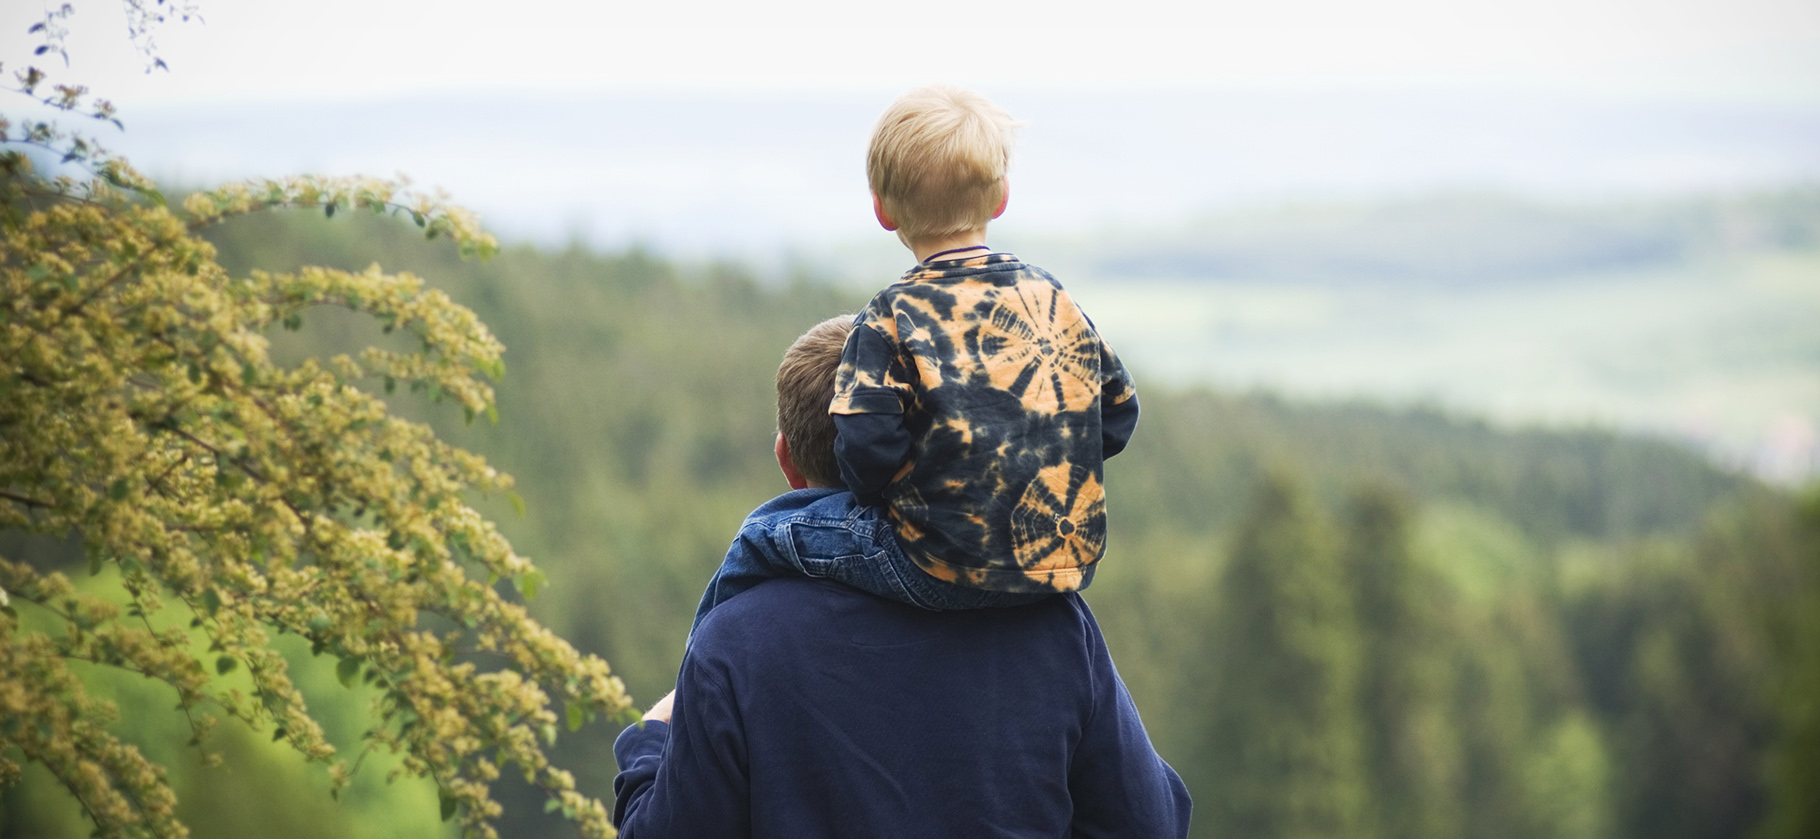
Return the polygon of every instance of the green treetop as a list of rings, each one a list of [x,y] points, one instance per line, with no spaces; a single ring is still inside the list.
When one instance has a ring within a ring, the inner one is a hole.
[[[508,763],[589,836],[611,835],[605,808],[545,757],[560,725],[625,711],[630,701],[602,659],[581,654],[530,617],[500,580],[531,597],[542,577],[472,505],[475,494],[510,493],[511,480],[475,455],[441,442],[426,426],[393,416],[383,398],[399,387],[458,404],[469,418],[494,415],[491,380],[503,376],[502,347],[470,311],[407,274],[303,268],[293,273],[229,276],[197,231],[228,217],[283,206],[399,214],[470,255],[485,256],[496,247],[469,214],[383,180],[302,178],[241,184],[192,195],[176,210],[126,164],[46,122],[13,123],[0,116],[0,529],[78,539],[94,571],[117,570],[119,597],[94,596],[51,569],[0,556],[0,784],[18,778],[22,761],[41,763],[70,790],[102,836],[185,837],[164,772],[108,729],[116,710],[86,689],[77,661],[126,670],[168,684],[201,749],[218,715],[268,730],[311,760],[328,763],[332,789],[344,787],[351,770],[323,735],[273,643],[275,632],[303,636],[318,654],[336,657],[342,682],[380,686],[364,745],[402,755],[401,771],[435,780],[447,819],[459,814],[470,835],[493,836],[491,784]],[[268,356],[268,333],[323,305],[364,313],[412,343],[282,367]],[[84,90],[67,86],[49,103],[68,112],[82,109]],[[44,75],[31,67],[16,75],[22,90],[34,94]]]

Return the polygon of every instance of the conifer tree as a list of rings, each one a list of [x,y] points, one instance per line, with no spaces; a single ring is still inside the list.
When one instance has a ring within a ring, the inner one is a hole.
[[[1820,490],[1818,486],[1803,500],[1787,565],[1790,585],[1780,605],[1780,659],[1787,663],[1776,679],[1780,738],[1769,754],[1769,777],[1774,808],[1763,835],[1769,839],[1800,839],[1820,835],[1820,797],[1814,794],[1820,787]]]
[[[1447,595],[1440,580],[1414,559],[1409,541],[1410,512],[1400,497],[1386,488],[1374,486],[1361,489],[1352,500],[1343,554],[1348,580],[1353,590],[1363,649],[1360,706],[1365,723],[1366,761],[1371,789],[1385,835],[1410,839],[1461,835],[1459,774],[1462,767],[1459,739],[1450,711],[1452,680],[1446,609]]]
[[[1353,610],[1326,521],[1312,511],[1294,483],[1278,474],[1267,480],[1239,533],[1225,572],[1218,606],[1220,626],[1207,762],[1214,772],[1212,800],[1197,802],[1197,817],[1209,835],[1283,839],[1376,836],[1363,763],[1362,723],[1357,710],[1360,656]]]

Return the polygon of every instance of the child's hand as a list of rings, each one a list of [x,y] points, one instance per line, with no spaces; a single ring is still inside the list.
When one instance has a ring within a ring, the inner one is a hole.
[[[644,721],[660,721],[670,723],[675,694],[673,689],[653,705],[650,710],[645,713],[643,717]]]

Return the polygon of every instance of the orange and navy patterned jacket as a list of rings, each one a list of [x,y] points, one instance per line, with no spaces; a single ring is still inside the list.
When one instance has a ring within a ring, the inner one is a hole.
[[[937,579],[971,587],[1008,592],[1070,591],[1086,587],[1106,545],[1103,459],[1122,450],[1137,422],[1136,393],[1130,375],[1056,279],[1006,253],[922,264],[876,296],[860,314],[844,348],[831,409],[838,432],[836,449],[843,478],[861,502],[884,506],[905,556]]]

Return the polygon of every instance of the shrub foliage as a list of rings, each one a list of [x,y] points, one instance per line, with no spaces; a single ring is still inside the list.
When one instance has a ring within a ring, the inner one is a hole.
[[[400,771],[432,778],[442,791],[444,818],[460,817],[469,835],[492,836],[500,808],[488,791],[502,770],[518,771],[588,836],[611,835],[605,809],[546,757],[560,726],[627,711],[628,696],[602,659],[582,654],[529,616],[518,595],[532,597],[543,578],[474,507],[477,494],[510,493],[511,480],[476,455],[440,441],[428,427],[392,414],[384,400],[399,388],[458,405],[468,418],[495,417],[491,381],[503,376],[502,347],[473,313],[409,274],[313,268],[230,277],[198,232],[229,217],[286,206],[401,215],[470,256],[488,256],[496,245],[469,214],[386,180],[305,178],[247,183],[191,195],[176,209],[123,162],[43,121],[12,124],[0,117],[0,528],[81,541],[93,572],[112,566],[122,590],[114,599],[79,590],[65,575],[7,556],[0,563],[0,783],[18,778],[23,761],[42,763],[75,796],[102,836],[185,836],[164,771],[108,729],[116,709],[84,688],[81,661],[136,673],[169,684],[201,750],[220,716],[271,732],[311,760],[325,762],[335,791],[353,771],[324,737],[271,641],[281,632],[303,636],[318,654],[335,656],[343,683],[380,686],[363,747],[401,754]],[[290,366],[268,355],[268,334],[326,305],[370,316],[403,341]],[[50,104],[80,114],[82,90],[71,88]],[[17,77],[29,89],[41,73]]]

